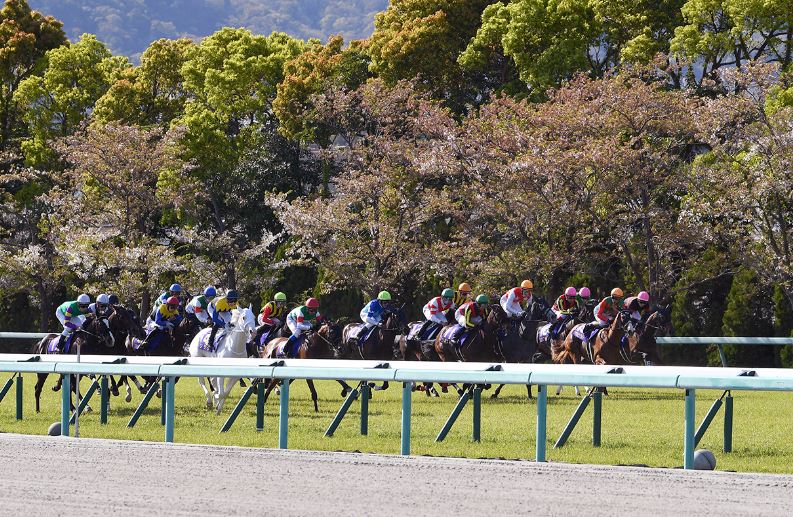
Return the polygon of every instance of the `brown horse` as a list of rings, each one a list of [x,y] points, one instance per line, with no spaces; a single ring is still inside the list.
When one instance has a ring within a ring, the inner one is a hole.
[[[638,363],[642,362],[648,366],[661,364],[660,351],[656,341],[656,337],[664,336],[670,334],[672,331],[671,315],[669,309],[665,307],[660,307],[654,312],[640,325],[638,330],[629,339],[631,353],[630,358],[632,363]]]
[[[479,327],[471,331],[474,334],[469,336],[464,346],[459,348],[442,338],[446,331],[451,325],[445,327],[435,340],[434,348],[440,361],[446,362],[453,361],[476,362],[504,362],[505,358],[500,345],[498,334],[504,330],[504,326],[509,323],[503,310],[497,305],[491,305],[488,310],[487,317]]]
[[[338,324],[328,321],[319,327],[316,332],[309,332],[300,347],[297,359],[332,359],[347,356],[341,337],[341,330]],[[287,342],[288,338],[279,337],[270,341],[261,352],[261,358],[276,359],[278,347]],[[312,379],[306,379],[311,395],[315,410],[318,413],[318,396]],[[265,394],[265,403],[273,388],[279,383],[268,379],[265,383],[267,387]]]
[[[554,351],[553,361],[559,363],[565,363],[568,359],[575,364],[585,363],[598,364],[626,364],[626,358],[630,354],[628,346],[623,343],[623,337],[633,333],[632,324],[630,316],[626,311],[620,311],[613,320],[610,327],[600,330],[595,336],[594,340],[587,344],[578,337],[577,329],[582,329],[587,325],[583,324],[577,325],[565,338],[563,349],[559,351]]]
[[[68,352],[69,355],[77,354],[78,348],[82,354],[95,354],[108,353],[104,350],[112,347],[113,342],[109,327],[106,323],[99,319],[92,317],[88,317],[80,329],[76,330]],[[58,334],[50,334],[38,342],[32,349],[32,353],[40,355],[56,353],[50,351],[50,343],[60,338]],[[49,374],[39,372],[34,391],[35,397],[36,413],[40,412],[40,398],[43,387]],[[76,381],[70,383],[72,392],[76,393],[77,388]],[[61,387],[61,379],[53,388],[53,391],[59,391]],[[73,403],[70,408],[74,409]]]

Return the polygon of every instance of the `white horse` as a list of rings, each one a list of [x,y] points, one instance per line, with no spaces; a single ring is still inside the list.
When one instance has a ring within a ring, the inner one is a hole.
[[[195,336],[190,345],[190,357],[199,357],[240,358],[247,358],[247,351],[246,344],[256,333],[256,319],[251,307],[234,309],[232,313],[231,330],[221,332],[221,337],[217,339],[218,345],[213,353],[201,348],[202,341],[208,338],[211,329],[204,329]],[[206,404],[208,408],[216,407],[217,415],[221,412],[226,399],[238,378],[229,379],[222,377],[214,377],[210,379],[215,392],[214,401],[211,391],[207,389],[203,378],[199,376],[198,381],[206,396]]]

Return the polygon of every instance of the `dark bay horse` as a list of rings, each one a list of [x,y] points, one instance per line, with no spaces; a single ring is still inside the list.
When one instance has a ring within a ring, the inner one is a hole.
[[[298,359],[335,359],[346,357],[347,352],[342,342],[342,334],[340,326],[334,322],[327,321],[318,328],[315,332],[309,331],[298,352]],[[269,342],[261,352],[261,358],[276,359],[278,347],[286,342],[288,338],[275,338]],[[318,396],[312,379],[306,379],[310,391],[316,413],[318,411]],[[273,388],[277,385],[279,381],[271,381],[269,379],[265,381],[266,386],[265,403]],[[344,387],[343,381],[339,381]]]
[[[656,341],[656,337],[666,336],[672,332],[671,311],[666,307],[660,307],[655,311],[649,315],[645,321],[639,325],[637,331],[629,337],[630,359],[632,364],[643,363],[649,366],[661,364],[660,351]]]
[[[106,321],[111,334],[112,342],[112,346],[105,349],[100,353],[123,356],[127,354],[126,343],[130,336],[141,339],[145,336],[145,332],[140,322],[137,312],[120,305],[112,305],[107,313],[100,316],[100,318]],[[118,388],[121,384],[125,384],[126,380],[124,377],[120,378],[118,384],[113,376],[109,376],[110,380],[110,391],[113,396],[119,396]],[[127,403],[131,400],[128,383],[127,385]]]
[[[402,311],[398,309],[390,309],[385,311],[380,325],[372,331],[370,335],[363,343],[359,343],[356,333],[365,332],[361,323],[349,324],[344,327],[342,334],[342,341],[349,352],[351,359],[374,360],[388,361],[393,359],[397,336],[405,333],[406,325]],[[377,390],[383,390],[389,387],[387,380],[382,386],[373,388]],[[351,388],[347,385],[344,392]]]
[[[179,325],[168,331],[162,330],[157,331],[163,333],[163,337],[154,349],[148,348],[147,341],[153,332],[150,332],[142,341],[138,338],[130,335],[125,342],[126,355],[131,356],[153,356],[157,357],[172,356],[185,356],[185,343],[189,344],[187,338],[191,325],[186,318],[181,321]],[[141,394],[145,394],[154,382],[158,382],[158,378],[149,376],[144,376],[144,383],[142,386],[136,376],[129,376],[139,390]],[[119,383],[123,382],[127,384],[128,395],[130,394],[129,389],[129,380],[123,375]],[[157,394],[159,397],[159,390]]]
[[[75,331],[73,339],[68,351],[68,355],[77,354],[78,348],[82,354],[90,355],[107,353],[105,349],[110,349],[114,343],[108,324],[100,319],[90,316],[84,322],[81,328]],[[32,349],[32,353],[41,355],[55,353],[49,351],[51,342],[59,339],[59,334],[50,334],[38,342]],[[49,373],[39,373],[34,391],[35,395],[36,413],[40,412],[40,398],[43,387]],[[76,380],[70,383],[71,391],[75,393],[77,389]],[[60,379],[52,391],[60,391],[61,384]],[[74,410],[73,403],[71,406]]]
[[[503,333],[508,322],[505,312],[497,304],[489,306],[487,316],[479,327],[474,329],[464,345],[458,348],[443,338],[446,331],[451,325],[445,327],[435,339],[434,348],[439,360],[445,362],[453,361],[474,362],[504,362],[505,358],[501,346],[499,335]]]

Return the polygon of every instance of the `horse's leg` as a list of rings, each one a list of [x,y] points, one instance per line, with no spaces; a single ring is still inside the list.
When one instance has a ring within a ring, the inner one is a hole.
[[[383,381],[385,382],[380,386],[376,386],[375,384],[371,383],[370,386],[373,390],[377,391],[381,391],[387,389],[389,385],[387,381]]]
[[[315,412],[318,412],[318,398],[316,390],[312,379],[306,379],[311,395],[315,410]]]
[[[264,398],[265,405],[270,394],[275,387],[278,381],[277,381],[273,379],[267,379],[265,382],[266,388]]]
[[[132,375],[128,377],[131,379],[141,394],[145,394],[147,390],[146,389],[139,381],[136,376]],[[128,382],[127,383],[129,386]]]
[[[505,385],[504,384],[500,384],[491,396],[492,399],[497,399],[502,389]]]
[[[119,396],[118,385],[118,384],[115,379],[112,375],[109,376],[110,384],[110,388],[109,388],[111,395],[115,396]]]
[[[352,389],[345,381],[341,380],[337,380],[338,383],[342,386],[341,397],[344,398],[352,391]]]
[[[575,390],[576,396],[580,396],[580,391],[579,386],[575,386]]]
[[[62,386],[62,382],[63,376],[61,375],[60,377],[59,375],[55,385],[52,387],[52,391],[55,392],[61,391],[60,390]]]
[[[213,406],[212,396],[210,390],[207,388],[203,377],[198,377],[198,382],[204,393],[206,398],[206,408],[212,408]]]
[[[559,396],[561,392],[563,387],[562,385],[558,385],[557,388],[556,392],[556,396]]]
[[[463,392],[464,394],[464,389],[460,388],[456,383],[451,383],[451,385],[457,392],[459,396],[462,396]]]
[[[526,385],[527,389],[528,399],[533,399],[532,389],[532,385],[530,384],[528,384]]]
[[[47,373],[38,373],[37,376],[37,382],[34,389],[35,395],[35,403],[36,413],[40,413],[40,398],[43,386],[49,374]]]

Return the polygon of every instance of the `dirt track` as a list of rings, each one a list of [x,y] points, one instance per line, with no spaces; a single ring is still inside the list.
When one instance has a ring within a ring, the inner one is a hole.
[[[112,514],[161,515],[211,514],[280,515],[464,514],[469,515],[515,514],[611,516],[626,513],[633,515],[791,515],[792,511],[793,476],[694,472],[676,470],[465,459],[390,456],[182,445],[0,434],[0,508],[3,514],[70,515]],[[59,466],[67,467],[67,473],[58,473]]]

